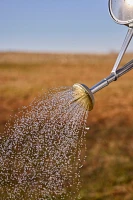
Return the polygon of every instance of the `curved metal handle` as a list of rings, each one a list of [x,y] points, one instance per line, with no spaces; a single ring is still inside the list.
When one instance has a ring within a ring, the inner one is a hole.
[[[116,76],[116,71],[120,63],[127,48],[132,38],[133,34],[133,28],[129,28],[126,36],[120,51],[116,61],[112,70],[111,73],[114,73]],[[117,79],[117,76],[116,77]]]

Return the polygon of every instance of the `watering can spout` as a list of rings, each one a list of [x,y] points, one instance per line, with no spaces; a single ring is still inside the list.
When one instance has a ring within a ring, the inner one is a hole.
[[[125,65],[119,69],[114,73],[112,73],[107,77],[102,80],[93,86],[89,89],[86,85],[77,83],[72,86],[75,88],[79,88],[83,91],[88,95],[89,105],[90,105],[88,111],[89,109],[89,111],[93,109],[94,105],[94,96],[93,94],[105,87],[109,85],[111,82],[115,81],[120,77],[132,69],[133,69],[133,60],[132,60]]]

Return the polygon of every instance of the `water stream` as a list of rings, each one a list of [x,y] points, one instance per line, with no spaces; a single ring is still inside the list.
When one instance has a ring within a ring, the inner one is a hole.
[[[83,152],[85,147],[86,123],[88,115],[88,110],[82,104],[84,94],[80,99],[72,87],[61,87],[63,88],[53,89],[46,93],[37,97],[29,106],[25,107],[9,120],[5,127],[5,129],[0,145],[0,192],[1,200],[21,200],[38,200],[47,199],[47,200],[71,198],[72,194],[72,188],[75,188],[75,192],[79,190],[80,184],[80,169],[82,166],[84,158]]]

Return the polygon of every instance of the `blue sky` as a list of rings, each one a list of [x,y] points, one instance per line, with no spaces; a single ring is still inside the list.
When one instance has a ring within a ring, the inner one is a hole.
[[[107,53],[111,51],[119,51],[127,31],[127,27],[119,25],[114,22],[110,16],[108,10],[108,0],[101,0],[103,1],[95,0],[28,0],[1,0],[0,3],[0,51],[11,51],[15,50],[24,51],[31,51],[54,52],[72,52]],[[131,42],[129,49],[131,51],[133,50],[133,46]]]

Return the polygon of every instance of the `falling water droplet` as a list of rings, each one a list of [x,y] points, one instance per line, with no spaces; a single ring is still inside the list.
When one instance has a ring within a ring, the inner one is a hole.
[[[10,119],[6,126],[0,145],[0,192],[2,200],[13,199],[11,200],[22,199],[34,199],[38,200],[45,199],[57,199],[59,198],[64,199],[65,195],[71,199],[71,195],[70,188],[73,187],[78,190],[80,183],[80,169],[82,166],[82,160],[84,160],[82,153],[82,150],[85,145],[85,136],[87,128],[86,124],[88,113],[88,105],[82,106],[83,93],[81,99],[75,100],[75,89],[67,87],[62,87],[62,88],[50,90],[50,91],[35,99],[28,107],[24,107],[19,113]]]

